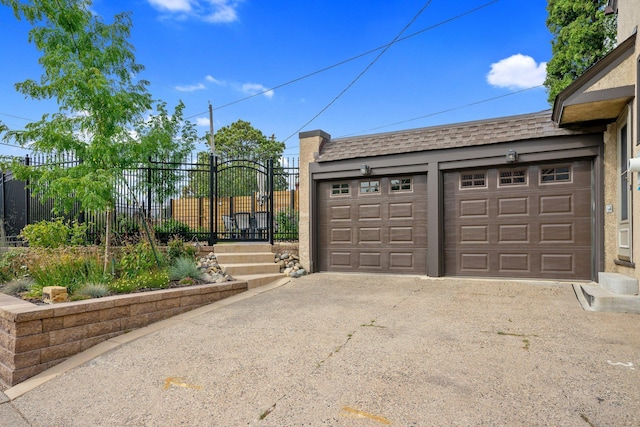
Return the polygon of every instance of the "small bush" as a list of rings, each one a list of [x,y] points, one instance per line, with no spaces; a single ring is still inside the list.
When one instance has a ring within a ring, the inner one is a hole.
[[[61,218],[50,221],[43,221],[25,226],[20,235],[23,239],[27,241],[30,247],[39,248],[57,248],[66,245],[69,240],[70,231],[69,227],[65,224]]]
[[[107,296],[110,294],[109,288],[106,284],[98,283],[89,283],[82,286],[74,295],[83,296],[89,298],[99,298]]]
[[[179,236],[184,239],[189,239],[191,232],[190,227],[186,224],[173,218],[169,218],[160,224],[156,225],[154,229],[156,236],[162,243],[167,242],[173,236]]]
[[[196,248],[190,245],[186,245],[184,241],[175,236],[168,241],[167,248],[167,260],[169,264],[173,264],[176,259],[183,257],[187,258],[191,258],[195,257],[196,252]]]
[[[298,239],[298,232],[299,212],[289,209],[285,209],[276,213],[275,218],[276,229],[274,235],[274,239],[281,241],[292,241]]]
[[[133,277],[137,276],[141,271],[145,271],[157,266],[156,263],[156,255],[159,261],[161,256],[158,252],[154,256],[154,250],[148,242],[141,242],[134,245],[126,245],[122,250],[116,262],[116,267],[120,276]]]
[[[30,288],[33,282],[31,279],[25,278],[19,278],[21,279],[16,279],[9,282],[2,288],[2,292],[8,295],[17,296],[22,293],[27,292]]]
[[[176,259],[173,264],[169,268],[169,276],[170,280],[177,280],[179,281],[187,277],[198,280],[202,278],[202,272],[198,269],[196,264],[192,258],[185,257],[181,257]]]

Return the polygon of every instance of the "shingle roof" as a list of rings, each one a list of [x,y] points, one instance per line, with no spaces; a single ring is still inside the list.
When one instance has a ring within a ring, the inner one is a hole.
[[[551,112],[547,110],[537,113],[506,117],[407,130],[393,132],[334,139],[324,144],[319,157],[318,162],[423,151],[461,147],[485,145],[513,141],[579,134],[584,132],[560,128],[551,121]]]

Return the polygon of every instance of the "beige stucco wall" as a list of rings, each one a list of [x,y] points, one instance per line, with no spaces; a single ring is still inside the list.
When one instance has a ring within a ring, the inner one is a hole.
[[[604,195],[605,203],[613,206],[614,213],[605,213],[604,238],[605,264],[605,271],[622,273],[640,279],[640,192],[638,188],[638,173],[634,173],[629,177],[632,188],[632,260],[639,268],[632,268],[614,264],[618,254],[617,245],[617,227],[619,212],[618,192],[619,176],[618,158],[617,123],[609,125],[604,136],[605,150],[604,154],[605,170]],[[628,124],[632,131],[631,139],[632,149],[632,157],[640,157],[640,150],[636,143],[638,139],[638,123],[636,123],[638,103],[637,70],[637,62],[640,49],[640,38],[636,38],[635,52],[617,68],[589,90],[627,85],[636,85],[636,97],[631,101],[630,108],[631,114],[628,115]],[[636,31],[640,21],[640,0],[618,0],[618,42],[626,40]]]
[[[617,40],[620,42],[630,37],[638,26],[640,19],[640,0],[618,0],[618,15]]]
[[[312,195],[309,168],[311,163],[315,162],[315,156],[319,153],[321,144],[326,140],[330,139],[329,135],[321,131],[311,131],[300,134],[300,190],[299,197],[299,255],[301,264],[310,272],[314,272],[314,267],[311,262],[311,224],[310,219],[311,193]]]
[[[598,90],[609,89],[627,85],[633,85],[635,82],[636,65],[635,64],[635,57],[633,54],[621,64],[591,86],[585,92],[597,91]]]

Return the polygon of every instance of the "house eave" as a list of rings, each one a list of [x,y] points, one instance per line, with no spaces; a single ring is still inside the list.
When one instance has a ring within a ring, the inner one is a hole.
[[[588,91],[592,86],[633,54],[635,48],[636,32],[601,60],[596,63],[561,92],[557,96],[554,103],[552,114],[552,120],[560,126],[564,127],[581,123],[613,121],[617,117],[627,104],[635,95],[635,88],[633,84],[597,90]]]

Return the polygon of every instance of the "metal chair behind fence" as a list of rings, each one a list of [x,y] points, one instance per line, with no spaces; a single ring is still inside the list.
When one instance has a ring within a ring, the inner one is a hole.
[[[251,223],[251,217],[250,213],[246,212],[238,212],[234,214],[236,227],[239,232],[241,238],[249,238],[251,233],[252,224]]]
[[[238,232],[236,224],[234,218],[229,215],[222,215],[224,230],[228,237],[232,238],[236,238],[237,236],[237,232]]]
[[[266,238],[268,227],[268,223],[269,213],[266,211],[259,211],[255,213],[254,217],[254,221],[256,232],[257,238]]]

